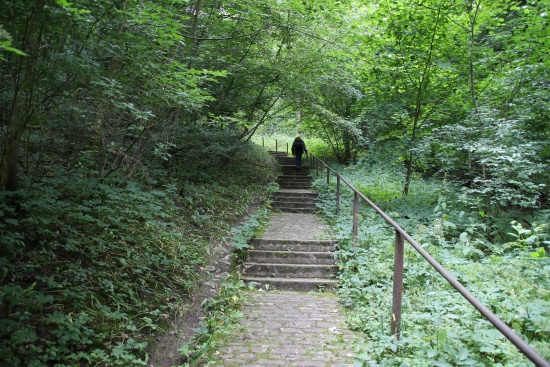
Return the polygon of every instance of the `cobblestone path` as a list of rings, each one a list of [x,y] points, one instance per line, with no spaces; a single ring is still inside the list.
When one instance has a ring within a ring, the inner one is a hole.
[[[339,306],[335,294],[323,293],[319,294],[284,291],[278,292],[251,292],[244,307],[244,317],[241,322],[244,330],[227,341],[225,347],[217,353],[221,360],[219,366],[230,367],[244,366],[251,367],[283,366],[322,367],[353,366],[353,351],[348,347],[354,335],[346,328],[343,315],[339,312]]]
[[[262,367],[277,366],[330,367],[353,366],[354,356],[349,346],[355,335],[345,327],[345,318],[341,312],[336,296],[332,293],[281,291],[249,291],[243,310],[242,328],[237,328],[233,335],[228,338],[224,347],[216,353],[220,360],[215,366],[232,367]],[[324,226],[314,214],[277,213],[272,215],[269,226],[262,237],[264,239],[283,239],[302,240],[325,239],[329,237]]]

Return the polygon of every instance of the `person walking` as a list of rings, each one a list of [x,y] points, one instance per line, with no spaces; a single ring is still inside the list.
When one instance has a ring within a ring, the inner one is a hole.
[[[292,155],[296,157],[296,169],[299,170],[301,169],[302,160],[302,156],[305,152],[307,155],[307,151],[305,143],[300,137],[296,137],[296,138],[293,143],[291,149]]]

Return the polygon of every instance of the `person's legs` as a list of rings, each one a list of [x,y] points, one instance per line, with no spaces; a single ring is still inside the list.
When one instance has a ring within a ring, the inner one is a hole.
[[[301,162],[302,154],[304,153],[300,152],[297,152],[296,155],[296,167],[297,169],[301,169]]]

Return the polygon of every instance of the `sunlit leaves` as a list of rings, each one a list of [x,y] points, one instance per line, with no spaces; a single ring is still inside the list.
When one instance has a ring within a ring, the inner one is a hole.
[[[0,52],[5,51],[12,52],[18,55],[23,56],[27,56],[27,54],[13,47],[12,46],[12,42],[11,37],[1,24],[0,25]],[[0,56],[0,61],[4,59],[1,53]]]

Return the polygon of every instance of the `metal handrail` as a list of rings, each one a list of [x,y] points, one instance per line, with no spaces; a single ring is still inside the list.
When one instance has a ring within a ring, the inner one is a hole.
[[[348,182],[337,172],[320,159],[310,154],[310,165],[315,168],[319,176],[319,163],[321,164],[320,169],[321,176],[325,167],[327,171],[327,184],[330,184],[330,172],[334,173],[337,178],[336,208],[338,214],[340,210],[340,181],[345,184],[354,192],[353,238],[355,243],[358,233],[359,198],[366,202],[395,229],[394,279],[393,286],[392,321],[391,334],[399,338],[400,334],[402,295],[403,265],[404,240],[410,243],[417,252],[436,270],[473,306],[530,360],[538,367],[550,367],[550,363],[545,359],[497,316],[493,313],[464,286],[446,270],[403,229],[375,204]]]

